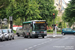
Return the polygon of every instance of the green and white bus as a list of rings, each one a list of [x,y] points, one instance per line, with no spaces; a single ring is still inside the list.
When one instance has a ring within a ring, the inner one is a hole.
[[[31,21],[23,22],[23,28],[22,26],[23,32],[24,39],[25,38],[31,37],[30,38],[32,37],[33,38],[38,38],[40,35],[43,39],[45,35],[46,37],[47,33],[47,24],[45,20],[33,20]]]

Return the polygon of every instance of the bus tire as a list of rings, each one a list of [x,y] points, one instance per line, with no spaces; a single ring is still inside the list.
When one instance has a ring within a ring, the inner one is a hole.
[[[28,36],[25,36],[25,38],[28,38]]]
[[[44,38],[44,36],[41,37]]]

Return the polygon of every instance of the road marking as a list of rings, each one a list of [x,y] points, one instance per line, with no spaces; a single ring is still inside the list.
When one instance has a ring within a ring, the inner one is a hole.
[[[32,46],[34,47],[38,46],[36,45]]]
[[[27,48],[30,49],[34,47],[32,47]]]
[[[27,50],[29,49],[24,49]]]
[[[37,44],[40,45],[42,44]]]
[[[27,48],[29,49],[24,49],[26,50],[31,49],[37,46],[42,45],[51,41],[52,39],[48,41],[46,41],[44,42],[36,45],[32,45],[34,46]]]

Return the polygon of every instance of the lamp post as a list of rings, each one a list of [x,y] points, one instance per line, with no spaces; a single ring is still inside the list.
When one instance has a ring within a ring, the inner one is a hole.
[[[2,19],[0,19],[0,29],[2,29]]]

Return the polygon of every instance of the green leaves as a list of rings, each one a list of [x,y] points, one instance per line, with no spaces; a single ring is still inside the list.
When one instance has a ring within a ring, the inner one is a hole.
[[[75,0],[71,0],[69,4],[68,3],[68,7],[65,9],[65,13],[63,15],[63,20],[64,20],[69,23],[70,27],[73,23],[74,21],[75,23]]]
[[[44,21],[45,19],[49,24],[50,26],[50,23],[53,19],[52,13],[53,14],[54,12],[57,17],[57,10],[55,10],[54,1],[55,0],[45,0],[41,1],[43,0],[38,0],[39,7],[40,13],[40,15]],[[50,22],[49,23],[49,21],[50,21]]]
[[[57,10],[55,10],[54,1],[55,0],[42,0],[44,1],[40,0],[1,0],[0,7],[4,2],[5,4],[4,3],[5,6],[1,8],[0,14],[0,18],[5,18],[5,15],[8,19],[10,17],[8,16],[13,16],[13,19],[16,20],[18,19],[16,18],[18,18],[22,19],[20,20],[25,19],[25,21],[32,20],[40,20],[38,19],[46,20],[49,24],[52,23],[53,17],[52,15],[54,12],[57,17]]]
[[[65,11],[66,13],[66,17],[69,19],[68,21],[69,23],[69,20],[71,21],[75,20],[75,0],[74,0],[70,1],[70,3],[68,5],[68,6]]]

